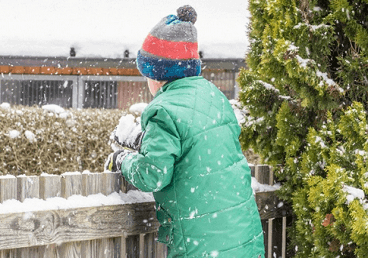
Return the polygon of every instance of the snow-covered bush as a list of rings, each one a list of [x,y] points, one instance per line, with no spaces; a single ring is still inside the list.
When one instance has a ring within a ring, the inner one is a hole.
[[[89,109],[76,110],[72,109],[65,110],[59,106],[51,105],[44,106],[41,108],[35,107],[13,106],[7,105],[3,103],[0,109],[0,174],[10,174],[15,175],[24,174],[31,175],[40,174],[43,172],[57,174],[69,171],[81,171],[86,170],[98,172],[103,172],[103,166],[106,158],[112,151],[109,145],[109,137],[111,132],[115,127],[123,114],[121,110]]]
[[[252,16],[250,31],[251,44],[246,61],[249,69],[241,71],[238,81],[242,88],[240,99],[250,113],[253,120],[243,124],[241,140],[244,149],[252,148],[269,164],[275,167],[276,176],[285,183],[278,193],[285,200],[293,205],[295,217],[290,234],[296,257],[365,257],[368,252],[368,211],[365,197],[368,193],[366,158],[368,129],[366,123],[368,104],[368,27],[366,16],[368,9],[368,0],[295,1],[268,1],[250,0],[250,9]]]

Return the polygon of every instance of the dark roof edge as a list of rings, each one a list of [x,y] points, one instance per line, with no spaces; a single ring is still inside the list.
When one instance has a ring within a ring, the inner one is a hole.
[[[104,68],[136,68],[135,58],[96,58],[74,57],[52,57],[44,56],[46,57],[38,56],[40,57],[30,56],[0,56],[0,66],[25,66],[56,67],[60,68],[69,67],[73,68],[76,67],[82,67],[91,68],[95,67]],[[241,67],[245,67],[244,59],[238,58],[202,58],[202,69],[224,69],[237,70]]]

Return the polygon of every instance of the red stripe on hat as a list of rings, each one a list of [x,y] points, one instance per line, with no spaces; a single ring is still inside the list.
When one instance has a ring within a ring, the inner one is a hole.
[[[198,43],[188,42],[184,42],[180,41],[178,42],[165,40],[157,38],[149,34],[145,40],[143,44],[142,49],[147,52],[156,56],[173,59],[188,59],[199,58],[198,49]]]

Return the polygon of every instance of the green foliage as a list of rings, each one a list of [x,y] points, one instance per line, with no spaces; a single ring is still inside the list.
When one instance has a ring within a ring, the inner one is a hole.
[[[249,68],[241,71],[238,81],[242,88],[239,99],[250,112],[250,117],[242,127],[241,142],[244,148],[252,148],[262,157],[263,161],[276,167],[276,176],[284,183],[279,193],[280,197],[292,204],[295,217],[293,227],[289,230],[292,240],[292,247],[296,252],[296,257],[365,257],[368,252],[368,206],[366,196],[368,192],[368,167],[366,163],[368,156],[368,129],[367,125],[368,97],[368,26],[366,18],[368,11],[368,0],[299,0],[267,1],[251,0],[249,6],[252,16],[249,36],[251,43],[246,62]]]
[[[84,109],[80,110],[69,109],[63,115],[47,111],[37,107],[14,106],[9,109],[4,109],[0,108],[0,118],[1,122],[0,135],[0,175],[19,175],[23,174],[30,175],[39,175],[43,172],[53,174],[60,174],[66,172],[82,171],[87,170],[94,172],[103,172],[103,168],[106,157],[113,151],[109,145],[109,136],[117,124],[122,114],[121,110]]]

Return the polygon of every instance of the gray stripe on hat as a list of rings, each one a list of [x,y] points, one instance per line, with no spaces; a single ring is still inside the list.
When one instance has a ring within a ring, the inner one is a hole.
[[[170,58],[162,57],[155,55],[152,54],[147,52],[142,49],[140,49],[140,54],[145,57],[149,57],[154,58],[166,60],[193,60],[198,58],[181,59],[172,59]]]
[[[194,25],[190,22],[184,22],[180,21],[179,23],[166,24],[167,18],[165,17],[151,30],[150,34],[160,39],[162,39],[172,41],[180,41],[193,42],[191,43],[197,42],[197,31]]]

